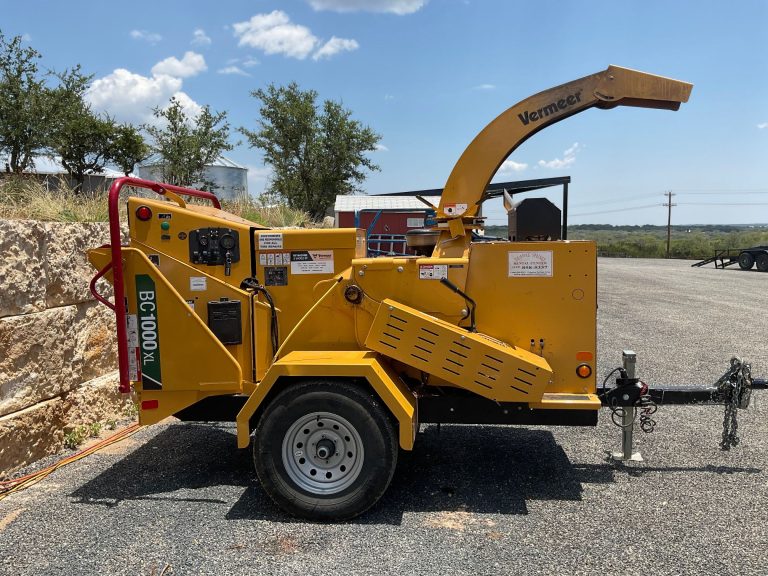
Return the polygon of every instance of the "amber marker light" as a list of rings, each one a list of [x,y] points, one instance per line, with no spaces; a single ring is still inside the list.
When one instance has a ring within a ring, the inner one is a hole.
[[[152,215],[152,210],[147,206],[143,205],[136,209],[136,215],[139,220],[143,221],[147,221],[151,219]]]
[[[592,368],[587,364],[580,364],[576,370],[577,375],[582,378],[588,378],[592,373]]]

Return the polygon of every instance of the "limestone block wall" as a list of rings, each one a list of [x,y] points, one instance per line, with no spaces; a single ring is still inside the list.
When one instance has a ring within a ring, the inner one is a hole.
[[[130,404],[130,399],[117,393],[116,350],[113,312],[92,299],[88,286],[94,273],[85,256],[85,250],[108,242],[107,223],[58,223],[17,220],[0,220],[0,477],[41,457],[61,450],[66,432],[76,426],[120,418]],[[106,283],[101,286],[103,292],[110,293]]]

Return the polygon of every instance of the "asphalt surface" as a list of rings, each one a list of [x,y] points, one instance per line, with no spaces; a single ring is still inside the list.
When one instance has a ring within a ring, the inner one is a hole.
[[[308,523],[288,518],[269,501],[256,480],[248,451],[237,451],[231,426],[168,423],[144,429],[126,441],[56,472],[38,485],[0,501],[0,574],[377,574],[634,574],[768,575],[768,393],[763,392],[749,410],[740,414],[741,445],[728,453],[718,450],[723,418],[722,407],[668,407],[658,410],[656,431],[648,436],[637,431],[637,444],[646,461],[625,465],[605,460],[606,450],[618,449],[620,433],[604,412],[596,429],[455,426],[429,427],[419,436],[414,453],[401,459],[391,487],[376,507],[353,522],[333,525]],[[768,274],[735,270],[693,269],[684,261],[600,260],[599,373],[604,374],[621,362],[620,350],[632,347],[638,354],[638,374],[651,383],[710,384],[725,370],[732,353],[750,359],[756,376],[768,376],[768,355],[763,334],[768,323]]]

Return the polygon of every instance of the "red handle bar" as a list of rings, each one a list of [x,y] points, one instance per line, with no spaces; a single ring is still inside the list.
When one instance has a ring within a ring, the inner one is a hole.
[[[114,181],[109,190],[108,205],[111,258],[111,264],[113,271],[114,301],[114,308],[116,319],[119,373],[120,380],[119,389],[121,393],[130,393],[130,384],[128,370],[128,347],[126,318],[125,293],[123,281],[123,274],[122,251],[118,201],[121,189],[126,185],[151,190],[163,196],[166,191],[173,191],[179,194],[207,199],[211,201],[215,208],[221,209],[219,201],[212,193],[130,177],[123,177]],[[103,300],[95,291],[95,280],[107,272],[108,267],[98,273],[91,284],[91,291],[98,300]]]

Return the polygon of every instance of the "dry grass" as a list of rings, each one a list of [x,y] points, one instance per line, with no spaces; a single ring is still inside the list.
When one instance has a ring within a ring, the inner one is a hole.
[[[8,178],[0,181],[0,219],[26,219],[42,221],[69,222],[104,222],[108,220],[107,194],[106,190],[78,194],[62,183],[58,189],[50,189],[39,181],[27,178]],[[266,205],[249,195],[235,200],[222,202],[222,209],[267,227],[316,227],[307,213],[281,205]],[[130,194],[155,196],[142,190],[137,190],[138,194]]]
[[[235,200],[227,201],[222,201],[222,209],[258,224],[271,227],[315,227],[308,213],[281,204],[271,205],[266,205],[250,196],[244,196]]]
[[[27,219],[43,221],[72,222],[99,222],[108,220],[106,193],[75,194],[70,188],[63,186],[57,190],[49,189],[37,180],[12,178],[0,182],[0,219]]]

